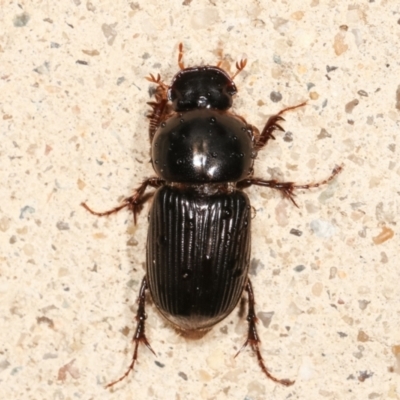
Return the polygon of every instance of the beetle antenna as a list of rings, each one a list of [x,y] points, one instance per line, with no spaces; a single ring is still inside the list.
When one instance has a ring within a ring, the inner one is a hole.
[[[185,69],[184,62],[182,61],[184,52],[183,49],[183,44],[181,43],[180,42],[179,46],[178,63],[179,67],[181,70]]]
[[[241,62],[236,62],[236,69],[237,69],[233,76],[231,76],[232,81],[245,67],[247,63],[247,59],[243,59],[239,61]]]

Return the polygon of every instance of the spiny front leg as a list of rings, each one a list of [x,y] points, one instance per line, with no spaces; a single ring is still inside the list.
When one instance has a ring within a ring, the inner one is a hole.
[[[128,197],[123,200],[122,204],[107,211],[101,212],[97,212],[91,209],[85,202],[81,203],[84,208],[92,214],[100,217],[104,216],[108,216],[117,212],[127,207],[133,212],[135,225],[137,222],[137,218],[145,203],[148,200],[152,197],[152,194],[145,194],[145,189],[149,186],[157,188],[163,185],[165,181],[161,179],[156,177],[152,177],[147,179],[135,190],[133,195]]]
[[[248,324],[248,333],[247,338],[244,344],[235,357],[249,344],[252,349],[256,355],[258,363],[262,370],[268,378],[277,383],[281,384],[285,386],[291,386],[295,382],[287,379],[279,379],[275,377],[271,374],[266,366],[263,358],[260,351],[260,347],[261,342],[257,333],[256,324],[258,320],[255,313],[255,303],[254,294],[252,286],[250,279],[249,279],[246,285],[245,290],[248,295],[248,313],[247,318]]]
[[[139,304],[136,317],[137,325],[135,333],[132,340],[133,340],[135,346],[133,355],[131,363],[128,368],[126,372],[118,379],[106,385],[106,388],[109,388],[120,382],[127,377],[132,370],[133,370],[138,357],[138,348],[140,343],[142,343],[156,356],[155,352],[151,347],[149,343],[145,334],[145,321],[147,317],[145,310],[145,293],[148,288],[146,278],[145,276],[142,281],[141,287],[139,292],[138,303]]]
[[[160,73],[156,77],[151,73],[150,76],[146,77],[147,80],[157,85],[154,96],[155,96],[155,101],[150,102],[146,103],[151,107],[151,111],[147,117],[150,120],[149,125],[149,138],[151,143],[155,133],[161,122],[170,114],[171,110],[168,100],[168,86],[161,79]]]
[[[237,188],[245,188],[254,185],[272,188],[281,191],[285,198],[289,198],[296,207],[298,206],[294,198],[296,194],[293,192],[297,189],[310,189],[319,187],[328,183],[334,179],[342,170],[344,166],[336,166],[329,177],[323,180],[323,181],[306,184],[297,184],[293,182],[280,182],[276,180],[264,180],[260,178],[251,178],[243,180],[237,183]]]

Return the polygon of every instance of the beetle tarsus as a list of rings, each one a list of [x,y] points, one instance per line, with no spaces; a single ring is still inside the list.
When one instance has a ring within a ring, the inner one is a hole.
[[[268,378],[277,383],[281,384],[285,386],[291,386],[295,382],[287,379],[279,379],[275,377],[271,374],[266,366],[263,358],[261,354],[259,346],[261,343],[257,333],[256,324],[258,320],[255,313],[255,304],[253,288],[250,280],[248,280],[245,289],[248,295],[248,311],[247,320],[249,324],[248,329],[248,335],[246,340],[242,347],[235,356],[236,357],[248,344],[252,349],[256,355],[258,363],[264,373]]]
[[[132,357],[132,361],[127,370],[120,378],[106,385],[106,388],[109,388],[120,382],[126,378],[134,368],[136,362],[138,357],[138,348],[140,343],[143,343],[156,357],[156,354],[151,347],[149,342],[145,334],[145,321],[147,317],[145,311],[145,301],[146,291],[148,287],[147,284],[146,277],[144,277],[142,281],[139,293],[138,300],[138,304],[139,304],[136,316],[137,325],[135,333],[132,340],[135,344],[134,352]]]
[[[101,217],[110,215],[118,212],[123,209],[127,207],[131,210],[134,216],[134,223],[137,224],[137,218],[143,208],[144,204],[152,197],[153,193],[145,194],[146,186],[150,186],[154,188],[157,188],[163,185],[165,181],[161,179],[156,177],[152,177],[147,179],[135,190],[133,195],[124,199],[122,204],[110,210],[102,212],[97,212],[90,208],[85,202],[81,203],[84,208],[92,214]]]
[[[107,211],[103,212],[97,212],[92,209],[84,202],[82,202],[81,205],[83,207],[89,212],[94,215],[101,217],[110,215],[114,213],[116,213],[122,209],[128,206],[128,204],[125,204],[125,202],[119,206]]]
[[[306,101],[302,103],[295,106],[286,107],[277,114],[273,115],[269,118],[260,135],[257,139],[255,146],[257,150],[259,150],[266,146],[270,139],[275,139],[273,132],[277,130],[284,131],[283,127],[279,123],[280,121],[284,121],[284,119],[281,115],[289,111],[305,106],[307,103]]]
[[[343,167],[342,165],[335,167],[332,172],[330,176],[322,181],[305,184],[297,184],[294,182],[280,182],[276,180],[265,180],[258,178],[252,178],[243,180],[237,183],[237,188],[245,188],[254,185],[272,188],[281,191],[284,197],[291,200],[296,207],[299,207],[294,198],[296,195],[293,191],[300,189],[306,190],[319,187],[323,185],[327,184],[331,181],[342,171]]]

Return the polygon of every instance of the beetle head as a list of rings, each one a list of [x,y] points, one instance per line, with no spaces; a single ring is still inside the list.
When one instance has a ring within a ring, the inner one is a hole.
[[[238,92],[232,79],[225,71],[218,67],[214,66],[199,67],[185,68],[176,74],[168,91],[168,98],[172,103],[174,110],[178,112],[192,110],[198,108],[209,108],[222,110],[226,110],[232,106],[232,96]]]

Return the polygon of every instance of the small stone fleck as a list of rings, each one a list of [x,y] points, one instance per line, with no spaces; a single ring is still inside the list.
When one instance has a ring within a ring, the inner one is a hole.
[[[34,247],[33,245],[29,243],[25,243],[23,247],[22,248],[23,251],[26,256],[32,256],[34,252]]]
[[[370,301],[364,300],[359,300],[358,303],[359,303],[359,307],[361,310],[365,310],[370,303]]]
[[[391,349],[393,354],[396,358],[400,357],[400,345],[393,345]]]
[[[360,230],[358,232],[359,237],[364,238],[366,237],[367,231],[365,226]]]
[[[62,367],[58,370],[58,375],[57,379],[62,381],[64,382],[67,378],[67,371],[71,376],[72,378],[76,379],[80,377],[79,369],[73,366],[74,361],[76,360],[74,359]]]
[[[224,326],[220,328],[220,332],[223,334],[227,334],[228,333],[228,329],[227,325],[224,325]]]
[[[319,237],[322,238],[328,238],[332,237],[335,233],[335,227],[330,223],[329,222],[318,219],[316,220],[311,221],[310,226],[311,230]]]
[[[323,284],[320,282],[316,282],[312,287],[312,291],[313,295],[318,297],[321,296],[323,289]]]
[[[249,274],[253,276],[257,276],[257,273],[264,268],[264,264],[260,261],[260,259],[253,258],[250,263],[250,265]]]
[[[373,373],[371,372],[365,371],[361,371],[359,377],[358,375],[358,379],[360,382],[364,382],[367,379],[373,376]]]
[[[364,331],[360,330],[357,337],[357,341],[364,342],[365,342],[369,341],[369,337]]]
[[[125,336],[128,336],[130,332],[130,328],[127,326],[126,326],[121,329],[121,333]]]
[[[30,17],[28,13],[24,12],[24,13],[18,15],[14,17],[13,23],[15,27],[22,27],[26,26],[30,19]]]
[[[9,361],[5,360],[4,360],[0,362],[0,371],[2,371],[6,369],[11,365]]]
[[[326,70],[329,74],[329,72],[334,71],[339,68],[335,66],[331,66],[327,65],[326,68]]]
[[[293,270],[296,272],[303,272],[301,271],[305,270],[306,267],[303,265],[300,265],[296,266]]]
[[[358,348],[359,351],[355,352],[353,352],[353,356],[358,359],[361,359],[363,356],[364,347],[362,345],[358,346]]]
[[[353,109],[359,104],[359,100],[357,99],[355,99],[349,102],[345,105],[345,112],[349,114],[352,113]]]
[[[102,29],[103,33],[107,40],[107,43],[111,46],[114,42],[117,35],[117,30],[116,32],[115,28],[117,25],[117,23],[111,24],[104,24],[106,23],[102,24]]]
[[[186,381],[188,380],[188,379],[187,375],[183,372],[179,372],[178,375],[179,376]]]
[[[381,394],[376,392],[372,392],[368,395],[368,399],[371,400],[372,400],[376,399],[381,398]]]
[[[393,238],[394,234],[394,232],[392,229],[385,226],[383,226],[381,233],[373,238],[373,240],[374,244],[378,245],[383,243],[392,238]]]
[[[24,218],[26,212],[30,213],[31,214],[35,213],[35,209],[33,207],[29,206],[26,206],[22,208],[20,214],[19,218],[22,219]]]
[[[86,6],[87,10],[93,12],[97,9],[96,8],[91,1],[87,1]]]
[[[65,222],[61,221],[58,221],[56,225],[57,229],[62,230],[69,230],[70,228],[69,229],[69,224]]]
[[[286,142],[292,142],[293,140],[293,136],[292,132],[288,131],[286,131],[283,137],[283,140]]]
[[[345,42],[344,40],[344,36],[342,33],[338,33],[335,37],[333,47],[336,55],[339,56],[348,50],[348,46]]]
[[[257,316],[262,323],[265,328],[267,328],[269,327],[274,314],[274,312],[270,311],[272,312],[259,312],[258,311]]]
[[[98,56],[100,54],[98,50],[94,49],[95,50],[82,50],[83,53],[90,56]]]
[[[165,366],[166,365],[158,361],[154,361],[156,366],[161,367],[159,368],[164,368]]]
[[[330,270],[329,279],[332,279],[336,277],[337,273],[337,268],[335,267],[331,267]]]
[[[131,238],[126,242],[127,246],[131,246],[133,247],[138,245],[140,243],[137,240],[132,237],[133,238]]]
[[[400,85],[398,85],[396,92],[396,104],[395,106],[397,110],[400,110]]]
[[[80,179],[78,179],[77,184],[77,185],[79,189],[79,190],[83,190],[84,189],[86,185],[85,182]]]
[[[326,129],[322,128],[321,129],[321,130],[317,137],[320,141],[320,139],[328,138],[332,136]]]
[[[279,55],[275,54],[274,53],[273,58],[274,63],[279,64],[281,64],[282,63],[281,58]]]
[[[52,359],[57,359],[58,357],[58,355],[53,353],[45,353],[43,356],[43,360]]]
[[[11,222],[10,218],[3,216],[0,220],[0,231],[4,232],[8,230],[10,226]]]
[[[270,97],[271,101],[275,102],[276,103],[282,100],[282,94],[279,92],[273,91],[270,93]]]
[[[299,237],[303,235],[301,234],[304,233],[300,230],[293,228],[290,230],[290,234],[294,235]]]
[[[279,276],[281,271],[278,267],[277,269],[273,269],[272,274],[274,276]]]

